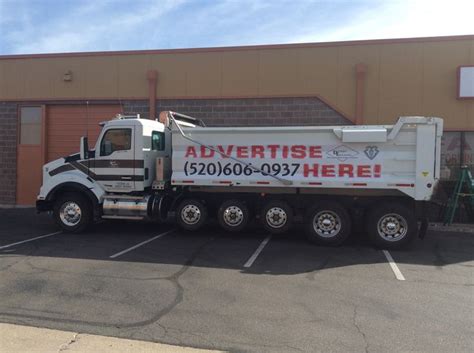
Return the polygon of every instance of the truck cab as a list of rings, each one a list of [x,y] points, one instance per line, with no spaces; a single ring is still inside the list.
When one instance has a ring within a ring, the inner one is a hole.
[[[74,231],[82,230],[82,221],[100,217],[142,219],[149,203],[149,193],[156,178],[156,160],[165,161],[170,159],[171,151],[171,143],[170,130],[162,123],[156,120],[142,119],[138,116],[128,116],[118,115],[115,119],[102,123],[102,130],[93,149],[89,150],[87,138],[81,138],[80,153],[64,157],[50,162],[43,167],[43,182],[37,200],[37,210],[42,211],[53,211],[56,220],[63,229]]]

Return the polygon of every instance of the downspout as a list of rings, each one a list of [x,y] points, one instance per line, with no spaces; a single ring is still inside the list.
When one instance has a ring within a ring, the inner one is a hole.
[[[149,70],[147,73],[147,78],[149,86],[148,90],[149,96],[149,119],[153,120],[157,118],[156,111],[156,88],[157,84],[158,72],[155,70]]]

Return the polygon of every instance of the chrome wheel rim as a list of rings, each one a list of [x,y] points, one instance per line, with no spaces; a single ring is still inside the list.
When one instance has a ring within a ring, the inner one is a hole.
[[[405,218],[398,214],[391,213],[385,215],[379,219],[377,226],[378,233],[384,240],[392,242],[398,241],[402,239],[406,236],[408,229],[407,222]]]
[[[266,213],[265,218],[268,225],[273,228],[279,228],[283,227],[286,223],[288,218],[285,210],[279,207],[271,207]]]
[[[82,217],[82,212],[80,206],[76,203],[72,201],[68,201],[64,203],[63,203],[60,209],[59,214],[61,222],[67,226],[72,226],[70,227],[77,225],[80,221]]]
[[[223,221],[224,221],[226,225],[233,227],[240,225],[243,222],[244,218],[244,213],[242,209],[237,206],[233,205],[226,208],[223,213]]]
[[[198,223],[201,218],[201,211],[198,206],[191,204],[184,206],[181,212],[181,218],[183,222],[189,225],[193,225],[197,223]]]
[[[328,210],[324,210],[319,212],[314,216],[313,221],[313,228],[316,233],[320,236],[324,238],[330,238],[334,237],[338,235],[341,229],[342,223],[340,218],[338,214],[332,211]]]

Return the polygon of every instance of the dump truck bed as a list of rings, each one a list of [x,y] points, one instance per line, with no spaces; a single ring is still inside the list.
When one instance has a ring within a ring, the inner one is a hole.
[[[226,186],[230,188],[253,187],[257,191],[260,187],[339,189],[354,188],[358,189],[397,190],[417,200],[429,200],[439,176],[441,139],[443,126],[442,119],[421,117],[401,117],[395,125],[366,126],[270,127],[220,127],[178,126],[176,122],[172,126],[172,184],[194,186]]]

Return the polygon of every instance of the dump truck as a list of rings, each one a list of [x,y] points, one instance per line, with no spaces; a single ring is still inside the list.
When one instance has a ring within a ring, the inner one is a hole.
[[[427,226],[426,205],[433,197],[440,174],[440,154],[443,120],[435,117],[400,117],[394,125],[224,127],[207,127],[202,120],[167,110],[154,120],[122,115],[101,124],[102,130],[93,149],[89,149],[87,137],[81,138],[80,152],[47,163],[43,168],[43,180],[36,204],[38,212],[49,211],[58,225],[66,232],[81,232],[93,222],[103,219],[121,219],[163,222],[174,215],[177,225],[187,231],[197,231],[211,218],[216,218],[221,227],[230,232],[241,232],[255,219],[271,234],[287,233],[295,222],[303,226],[309,240],[322,245],[340,245],[357,227],[369,236],[374,245],[385,248],[398,248],[406,245],[418,235],[423,236]]]

